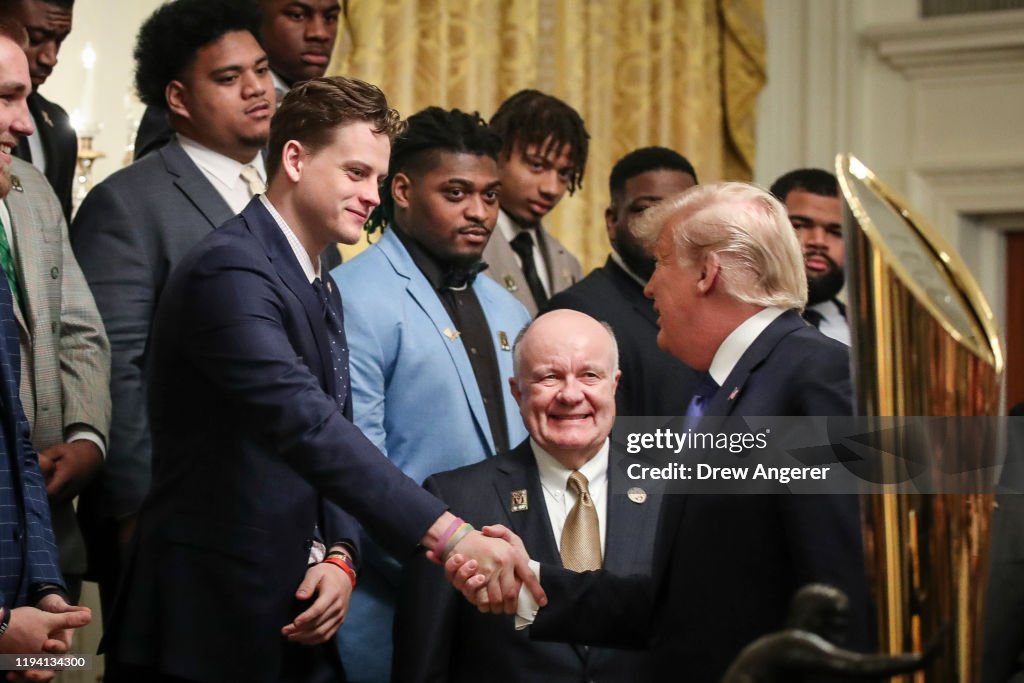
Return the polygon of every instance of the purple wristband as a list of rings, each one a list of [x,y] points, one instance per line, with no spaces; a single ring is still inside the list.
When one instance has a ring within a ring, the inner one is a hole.
[[[435,555],[440,559],[443,555],[447,543],[454,533],[465,523],[463,519],[457,516],[454,521],[453,521],[443,534],[435,546],[434,551]]]

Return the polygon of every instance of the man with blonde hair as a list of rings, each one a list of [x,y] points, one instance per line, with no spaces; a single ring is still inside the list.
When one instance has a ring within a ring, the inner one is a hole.
[[[619,645],[651,645],[656,670],[675,670],[686,681],[716,683],[745,645],[783,625],[789,600],[801,586],[814,582],[837,586],[849,596],[851,608],[848,642],[857,650],[867,643],[867,594],[856,497],[832,495],[705,495],[665,495],[651,581],[640,577],[617,577],[604,570],[579,574],[552,564],[540,564],[539,577],[550,603],[535,612],[521,597],[519,615],[531,622],[532,638]],[[633,229],[652,250],[658,264],[645,290],[659,315],[658,345],[705,375],[687,410],[688,419],[706,416],[775,416],[850,415],[852,410],[847,348],[806,324],[800,316],[807,290],[801,252],[784,207],[764,190],[744,183],[719,183],[694,187],[649,210]],[[459,571],[463,593],[482,604],[469,561]],[[450,574],[461,564],[456,556],[447,564]]]

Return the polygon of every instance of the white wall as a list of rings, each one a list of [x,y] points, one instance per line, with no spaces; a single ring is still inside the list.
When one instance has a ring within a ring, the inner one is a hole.
[[[832,167],[836,153],[851,152],[900,192],[949,239],[974,274],[1001,321],[1005,314],[1004,230],[1024,227],[1024,68],[1024,10],[919,20],[917,0],[765,0],[769,81],[759,100],[757,182],[768,184],[784,171],[803,166]]]

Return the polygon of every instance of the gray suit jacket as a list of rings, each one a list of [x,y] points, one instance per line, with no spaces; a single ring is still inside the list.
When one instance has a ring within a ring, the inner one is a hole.
[[[26,311],[14,306],[20,334],[21,378],[20,395],[29,424],[34,447],[39,452],[64,441],[69,426],[86,425],[106,440],[110,424],[110,347],[94,300],[72,251],[61,206],[47,180],[33,165],[15,158],[12,162],[12,189],[6,200],[11,217],[17,277]],[[63,574],[82,574],[85,570],[85,550],[71,501],[51,507]]]
[[[537,316],[538,308],[531,294],[517,256],[499,226],[493,232],[483,254],[483,259],[488,265],[488,269],[483,272],[511,293],[525,306],[532,317]],[[578,260],[553,236],[541,225],[536,230],[537,240],[547,266],[550,288],[549,295],[553,295],[569,287],[581,279],[583,271]],[[499,215],[499,222],[512,220],[502,211]]]
[[[232,210],[176,141],[108,177],[91,191],[82,204],[71,227],[72,246],[92,291],[110,338],[112,353],[111,395],[113,407],[109,454],[99,477],[82,496],[79,513],[118,520],[137,512],[151,482],[151,439],[146,404],[145,378],[151,324],[168,276],[189,249],[212,230],[233,216]]]

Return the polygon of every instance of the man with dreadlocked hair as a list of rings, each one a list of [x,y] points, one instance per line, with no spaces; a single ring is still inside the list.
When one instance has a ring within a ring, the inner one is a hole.
[[[545,305],[549,297],[565,289],[580,279],[582,273],[579,261],[543,227],[541,221],[559,202],[567,192],[571,194],[581,187],[587,158],[589,135],[578,112],[561,100],[536,90],[522,90],[506,100],[492,117],[490,125],[502,137],[502,147],[499,157],[499,175],[502,183],[501,208],[495,233],[484,253],[484,259],[490,266],[486,273],[519,299],[533,316]]]
[[[525,439],[526,433],[514,402],[504,398],[504,380],[512,375],[511,341],[530,318],[524,307],[494,282],[476,275],[485,267],[480,258],[495,226],[499,209],[498,137],[478,115],[430,107],[408,118],[408,131],[396,140],[391,154],[389,175],[371,225],[384,229],[381,239],[362,254],[331,272],[344,294],[345,330],[349,345],[355,424],[403,471],[418,482],[435,473],[478,462]],[[393,616],[400,571],[399,562],[364,537],[362,541],[363,564],[359,590],[353,594],[347,626],[339,632],[340,648],[349,681],[389,681]]]

